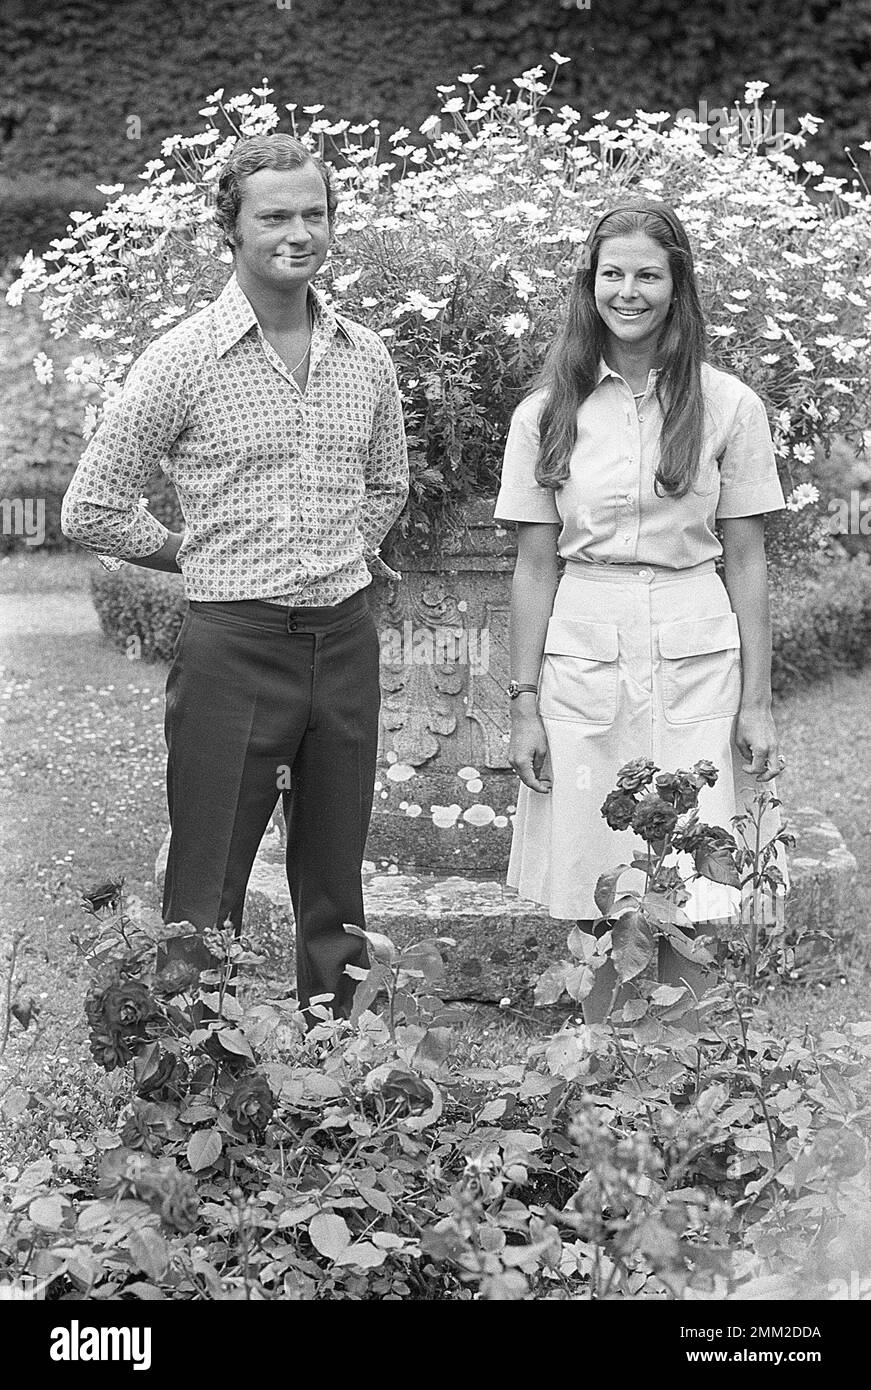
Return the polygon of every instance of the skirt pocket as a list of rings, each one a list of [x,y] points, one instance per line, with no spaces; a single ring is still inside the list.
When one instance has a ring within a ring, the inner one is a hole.
[[[546,635],[539,693],[539,708],[541,717],[604,725],[614,723],[617,705],[619,640],[615,624],[602,624],[555,616],[550,619]]]
[[[663,623],[658,631],[662,695],[665,718],[668,723],[678,725],[734,716],[739,709],[741,689],[740,638],[736,614],[732,611],[721,614]]]

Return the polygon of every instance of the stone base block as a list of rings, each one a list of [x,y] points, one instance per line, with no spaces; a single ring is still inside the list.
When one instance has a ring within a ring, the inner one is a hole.
[[[442,992],[445,997],[497,1002],[505,997],[515,1000],[528,992],[538,975],[553,961],[564,957],[570,923],[551,917],[540,905],[521,899],[499,879],[488,876],[382,872],[371,861],[364,866],[364,901],[369,928],[381,931],[401,947],[428,936],[452,936],[458,944],[444,951],[448,969]],[[856,927],[853,898],[856,863],[836,826],[810,807],[790,811],[789,822],[798,842],[789,862],[792,884],[786,911],[790,938],[825,930],[838,940]],[[284,851],[277,828],[265,835],[250,878],[245,911],[246,931],[268,958],[270,970],[292,977],[294,928],[284,868]],[[157,859],[156,880],[162,886],[168,836]]]

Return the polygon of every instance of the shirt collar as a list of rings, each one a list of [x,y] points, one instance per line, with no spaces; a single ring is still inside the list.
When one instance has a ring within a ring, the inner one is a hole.
[[[621,381],[625,379],[608,365],[603,357],[599,358],[597,377],[597,386],[606,376],[612,376]],[[651,383],[651,378],[655,381],[659,373],[660,368],[652,368],[649,373],[648,378],[648,387]]]
[[[213,322],[216,353],[219,358],[253,328],[259,325],[252,305],[240,287],[234,273],[213,304]],[[309,298],[313,311],[314,330],[319,336],[326,335],[331,338],[338,333],[348,342],[352,341],[349,331],[317,288],[309,285]]]

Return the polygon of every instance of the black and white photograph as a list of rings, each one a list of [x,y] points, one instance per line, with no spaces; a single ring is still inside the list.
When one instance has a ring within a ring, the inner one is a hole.
[[[626,1370],[647,1366],[651,1347],[622,1329],[657,1326],[662,1370],[700,1363],[834,1364],[857,1339],[871,1273],[871,0],[429,0],[0,0],[0,629],[2,777],[0,912],[0,1299],[40,1316],[34,1363],[59,1378],[103,1364],[166,1375],[180,1331],[222,1327],[196,1303],[597,1303],[601,1338],[622,1331]],[[250,1319],[240,1312],[223,1329],[241,1363]]]

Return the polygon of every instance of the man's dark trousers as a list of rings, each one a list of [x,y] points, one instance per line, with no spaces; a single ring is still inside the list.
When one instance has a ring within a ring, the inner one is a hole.
[[[172,832],[163,895],[163,921],[192,923],[199,931],[230,921],[240,931],[246,887],[258,847],[283,788],[287,830],[287,876],[296,923],[297,983],[301,1008],[315,996],[332,992],[334,1013],[348,1015],[356,982],[344,973],[345,964],[368,966],[364,941],[343,931],[343,923],[365,924],[360,873],[372,806],[380,704],[379,641],[364,589],[334,606],[286,609],[256,601],[191,602],[178,638],[166,687],[167,792]]]

